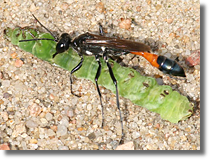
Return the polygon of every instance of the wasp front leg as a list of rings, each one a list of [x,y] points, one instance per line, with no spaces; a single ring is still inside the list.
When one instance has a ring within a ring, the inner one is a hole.
[[[77,66],[72,69],[70,73],[70,89],[72,94],[78,97],[82,97],[81,96],[74,93],[72,87],[73,82],[72,75],[73,73],[79,70],[82,66],[83,61],[84,59],[82,55],[81,58],[81,59]]]

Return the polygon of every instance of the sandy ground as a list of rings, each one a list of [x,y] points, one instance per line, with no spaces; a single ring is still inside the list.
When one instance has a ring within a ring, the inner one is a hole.
[[[168,57],[174,59],[178,56],[180,61],[184,68],[187,76],[185,82],[171,78],[154,68],[142,58],[137,57],[130,61],[133,56],[129,55],[122,57],[125,64],[129,67],[140,66],[138,71],[144,75],[155,77],[162,77],[164,84],[170,85],[181,93],[189,98],[195,110],[192,116],[188,119],[175,124],[169,122],[161,119],[159,115],[151,112],[139,106],[134,105],[128,99],[120,98],[121,108],[126,121],[124,121],[125,131],[125,144],[132,144],[129,149],[144,150],[200,150],[200,64],[190,67],[185,63],[185,59],[194,51],[200,50],[200,6],[199,1],[192,1],[190,4],[183,0],[167,1],[130,1],[122,0],[102,1],[86,0],[80,1],[68,0],[64,1],[46,0],[38,2],[19,0],[4,0],[0,5],[0,23],[1,27],[0,46],[0,68],[1,76],[0,82],[1,86],[0,91],[1,120],[0,127],[0,144],[6,144],[13,150],[46,150],[50,149],[59,150],[98,150],[113,150],[119,145],[120,133],[119,117],[114,94],[102,87],[103,101],[105,105],[105,128],[101,130],[101,110],[98,95],[95,84],[87,80],[75,79],[74,89],[79,89],[83,95],[80,99],[70,94],[69,85],[69,72],[51,65],[14,46],[3,38],[3,31],[5,27],[28,26],[38,26],[31,14],[32,13],[48,28],[52,31],[72,33],[77,35],[88,31],[94,33],[98,33],[98,22],[100,22],[106,30],[106,36],[116,36],[132,40],[144,42],[149,39],[158,42],[161,47],[157,53]],[[16,63],[17,58],[23,60],[24,64],[19,67]]]

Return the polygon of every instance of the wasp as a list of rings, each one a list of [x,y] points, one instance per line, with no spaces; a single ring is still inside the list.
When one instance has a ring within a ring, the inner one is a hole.
[[[159,56],[155,54],[151,53],[151,48],[147,45],[142,43],[129,41],[130,40],[125,40],[117,38],[108,37],[104,36],[104,32],[102,27],[99,23],[99,35],[93,34],[87,32],[76,37],[72,38],[69,33],[64,33],[59,37],[56,36],[49,30],[32,14],[38,23],[50,33],[53,37],[52,39],[48,38],[40,38],[34,39],[20,40],[19,42],[31,41],[44,40],[51,40],[57,42],[56,47],[56,53],[53,54],[53,59],[57,55],[62,53],[66,51],[71,47],[77,52],[81,59],[79,63],[71,70],[70,75],[70,89],[72,94],[76,96],[81,97],[74,93],[72,87],[73,81],[72,77],[73,73],[79,70],[82,66],[84,58],[83,57],[84,55],[89,56],[95,56],[95,60],[96,60],[98,64],[98,68],[95,77],[95,82],[99,96],[102,109],[102,128],[104,125],[104,115],[101,92],[98,85],[98,80],[100,76],[101,72],[101,64],[100,57],[102,57],[106,64],[111,78],[115,86],[116,92],[116,101],[117,107],[119,111],[121,125],[122,133],[120,143],[121,144],[123,143],[124,133],[123,124],[123,120],[120,108],[118,89],[117,81],[112,70],[112,68],[109,62],[109,56],[119,56],[129,54],[129,53],[142,56],[149,61],[151,65],[157,68],[163,72],[174,76],[178,76],[185,77],[185,73],[181,65],[174,60],[168,58],[164,56]]]

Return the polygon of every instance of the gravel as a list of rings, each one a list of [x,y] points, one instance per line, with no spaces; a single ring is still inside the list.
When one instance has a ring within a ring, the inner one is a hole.
[[[195,111],[192,116],[188,119],[175,124],[169,122],[161,119],[159,115],[151,112],[139,106],[134,105],[128,99],[120,98],[121,109],[124,117],[125,139],[126,149],[145,150],[200,150],[200,64],[196,61],[195,65],[190,67],[185,63],[185,59],[197,50],[200,54],[200,4],[198,0],[189,1],[185,0],[163,1],[156,0],[136,1],[125,0],[101,1],[95,0],[83,1],[64,0],[66,1],[52,1],[48,0],[35,2],[31,0],[5,0],[0,2],[0,25],[1,27],[0,46],[0,140],[1,148],[9,148],[13,150],[106,150],[112,150],[118,148],[121,132],[119,117],[114,94],[102,87],[101,89],[103,97],[105,121],[105,125],[103,129],[101,127],[101,109],[98,94],[94,83],[83,79],[76,79],[73,86],[75,90],[79,90],[82,94],[81,98],[75,97],[70,92],[69,83],[69,72],[51,65],[38,59],[29,53],[25,52],[14,46],[3,38],[3,31],[5,27],[26,26],[38,26],[31,14],[32,13],[48,28],[59,33],[66,32],[74,35],[78,35],[88,31],[92,33],[98,33],[98,22],[100,22],[106,30],[106,36],[116,36],[136,41],[148,43],[156,42],[152,44],[160,47],[156,53],[174,59],[178,56],[181,64],[184,68],[187,76],[185,81],[171,78],[151,66],[147,61],[140,57],[136,57],[130,60],[134,56],[128,55],[122,57],[125,64],[129,67],[138,66],[137,70],[142,74],[162,79],[161,83],[171,86],[182,94],[188,97],[194,105]]]

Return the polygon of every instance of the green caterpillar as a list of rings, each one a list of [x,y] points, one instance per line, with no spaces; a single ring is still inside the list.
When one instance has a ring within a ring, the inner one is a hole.
[[[159,113],[162,118],[176,124],[179,120],[184,120],[192,114],[193,107],[190,104],[187,97],[181,95],[176,91],[172,91],[172,87],[165,85],[158,85],[155,79],[150,77],[146,77],[141,75],[133,69],[121,66],[117,63],[111,60],[110,61],[113,71],[118,82],[119,91],[119,95],[126,98],[130,99],[133,103],[144,107],[153,112]],[[66,52],[62,54],[58,54],[55,58],[51,58],[56,51],[55,48],[57,42],[44,40],[40,41],[19,42],[19,40],[38,38],[54,38],[48,33],[42,33],[34,29],[28,28],[20,28],[18,27],[14,29],[8,28],[4,30],[4,35],[7,40],[11,41],[11,43],[18,46],[22,49],[26,51],[31,53],[37,57],[41,59],[49,62],[67,70],[70,71],[77,65],[80,60],[80,58],[76,52],[71,48]],[[94,82],[94,80],[98,66],[97,62],[95,61],[95,57],[84,56],[84,60],[83,65],[74,75],[79,78],[83,78],[88,79]],[[99,85],[103,86],[115,93],[115,87],[110,77],[108,70],[104,61],[100,61],[102,62],[102,68],[101,75],[98,81]]]

